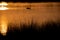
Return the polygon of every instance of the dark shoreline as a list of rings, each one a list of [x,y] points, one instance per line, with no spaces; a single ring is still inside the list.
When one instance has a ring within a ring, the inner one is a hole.
[[[14,28],[12,31],[11,28],[9,29],[6,36],[2,36],[4,35],[0,34],[0,40],[3,40],[1,39],[6,40],[18,40],[19,39],[20,40],[20,37],[23,35],[29,35],[37,33],[38,35],[38,33],[49,32],[47,33],[56,32],[60,32],[60,23],[56,23],[53,22],[49,23],[45,24],[47,25],[42,25],[42,28],[39,28],[38,30],[34,27],[38,27],[38,25],[34,24],[32,24],[28,26],[30,28],[26,28],[26,27],[25,23],[23,26],[24,26],[22,30],[17,29],[19,28]]]
[[[35,3],[46,2],[60,2],[60,1],[56,0],[51,0],[53,1],[49,0],[3,0],[5,2],[10,2],[17,3],[15,2],[27,3]],[[2,0],[0,1],[1,3],[2,1]]]

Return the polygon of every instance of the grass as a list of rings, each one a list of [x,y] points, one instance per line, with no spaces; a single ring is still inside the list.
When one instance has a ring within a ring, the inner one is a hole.
[[[38,25],[35,23],[34,25],[33,21],[30,25],[22,24],[23,25],[20,24],[22,28],[21,27],[21,31],[19,27],[19,29],[17,28],[8,28],[8,31],[6,36],[4,36],[0,35],[0,39],[3,38],[1,39],[12,40],[16,39],[16,40],[20,39],[21,36],[24,35],[26,36],[27,35],[39,33],[48,32],[60,32],[60,23],[58,21],[57,23],[53,22],[47,22],[46,24],[42,24],[42,26],[40,27],[43,27],[38,29],[36,28],[41,26],[39,25]],[[13,26],[9,24],[8,26],[10,27]],[[17,27],[15,24],[14,27]]]

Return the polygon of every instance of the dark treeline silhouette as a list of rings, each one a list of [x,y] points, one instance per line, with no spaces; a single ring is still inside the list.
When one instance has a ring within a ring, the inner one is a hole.
[[[54,23],[56,22],[49,22],[45,24],[42,24],[41,28],[37,29],[37,27],[40,27],[40,25],[36,25],[38,24],[32,22],[30,25],[22,24],[19,25],[23,28],[14,28],[10,27],[13,25],[9,24],[8,26],[8,28],[9,26],[8,31],[6,36],[4,36],[0,34],[0,39],[7,40],[20,40],[20,37],[22,37],[22,35],[26,35],[24,36],[37,33],[50,32],[60,32],[60,22]],[[12,26],[16,27],[18,26],[14,25]]]
[[[53,1],[49,0],[0,0],[1,3],[1,1],[8,2],[15,2],[13,3],[18,2],[23,2],[24,3],[25,2],[30,3],[37,2],[35,3],[40,2],[60,2],[57,0],[51,0]]]

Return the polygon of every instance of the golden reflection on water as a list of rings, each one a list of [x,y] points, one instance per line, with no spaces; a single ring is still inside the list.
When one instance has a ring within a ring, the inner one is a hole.
[[[0,10],[6,10],[9,9],[5,6],[9,5],[5,2],[1,2],[0,5]]]
[[[0,32],[2,35],[6,35],[7,29],[7,20],[3,13],[2,12],[2,16],[0,12],[0,14]],[[5,2],[0,2],[0,10],[6,10],[9,9],[5,6],[9,5]]]
[[[46,21],[52,21],[50,20],[55,21],[58,19],[60,19],[60,11],[58,11],[60,7],[56,6],[59,4],[57,3],[32,3],[31,6],[32,5],[31,9],[32,8],[31,10],[27,10],[26,7],[29,5],[31,4],[28,3],[8,3],[8,4],[7,8],[10,10],[4,10],[5,5],[4,7],[3,5],[5,4],[1,5],[3,6],[0,10],[0,15],[1,13],[0,18],[0,33],[3,33],[1,34],[6,35],[8,26],[7,27],[8,23],[13,23],[14,24],[21,25],[18,23],[21,23],[30,24],[32,20],[30,19],[33,19],[34,24],[35,22],[39,24],[39,25],[45,22]],[[53,6],[50,5],[52,4]],[[56,5],[55,6],[55,4],[56,4]]]
[[[3,34],[1,35],[6,35],[7,31],[7,27],[8,29],[7,25],[7,21],[6,17],[2,15],[1,18],[1,20],[0,29],[1,27],[0,32]]]

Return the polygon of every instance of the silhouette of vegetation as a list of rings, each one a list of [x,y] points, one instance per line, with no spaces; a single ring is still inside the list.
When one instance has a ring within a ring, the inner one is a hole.
[[[46,24],[42,24],[42,26],[39,25],[35,23],[34,24],[32,20],[31,24],[28,25],[24,24],[20,24],[20,27],[22,27],[21,31],[19,27],[19,30],[18,28],[14,28],[10,27],[13,25],[11,24],[7,25],[11,28],[8,28],[8,31],[6,36],[4,36],[0,35],[0,39],[3,38],[1,39],[11,40],[15,40],[13,39],[17,40],[20,40],[20,38],[22,35],[26,35],[24,36],[37,33],[50,32],[60,32],[60,22],[55,23],[57,22],[47,22]],[[41,27],[43,28],[39,28],[37,31],[36,27]],[[14,25],[12,26],[16,27],[18,26]]]

